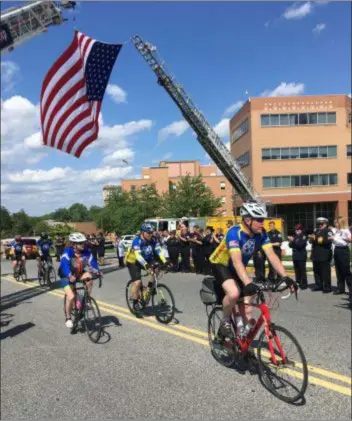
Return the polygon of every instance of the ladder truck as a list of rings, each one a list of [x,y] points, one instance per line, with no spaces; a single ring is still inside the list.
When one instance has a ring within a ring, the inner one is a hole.
[[[245,175],[236,159],[232,155],[219,137],[198,109],[180,84],[176,80],[174,76],[166,70],[164,62],[160,58],[156,51],[156,47],[145,41],[138,35],[134,35],[132,39],[133,44],[156,75],[157,81],[167,92],[180,110],[184,118],[192,128],[196,134],[199,142],[221,171],[231,184],[235,191],[243,201],[250,199],[259,201],[264,205],[250,180]]]
[[[14,50],[14,48],[26,41],[46,31],[49,26],[55,25],[59,25],[66,21],[62,14],[62,9],[71,9],[75,7],[76,2],[64,0],[60,2],[50,1],[38,1],[28,2],[27,4],[14,7],[5,10],[1,12],[0,36],[1,55],[2,55]]]

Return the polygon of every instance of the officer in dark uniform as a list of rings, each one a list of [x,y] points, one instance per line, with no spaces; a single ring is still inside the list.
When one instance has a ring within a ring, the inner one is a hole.
[[[182,225],[181,228],[181,232],[178,238],[180,242],[180,248],[181,260],[182,270],[187,273],[191,271],[190,264],[190,243],[189,241],[191,237],[191,235],[188,230],[187,226]]]
[[[314,233],[308,236],[309,240],[312,245],[312,253],[311,257],[313,262],[313,269],[316,287],[312,291],[321,291],[324,293],[329,293],[332,291],[331,284],[331,268],[330,263],[332,256],[332,250],[333,232],[328,227],[328,219],[321,217],[316,220],[318,228],[315,229]]]
[[[301,289],[307,289],[307,274],[306,270],[307,254],[306,248],[308,239],[306,234],[304,233],[302,224],[297,224],[295,228],[295,236],[288,236],[289,243],[289,247],[292,248],[292,258],[294,266],[296,281],[300,286]]]
[[[203,250],[202,236],[200,233],[200,229],[198,225],[195,225],[193,229],[193,234],[191,234],[191,238],[192,252],[192,256],[195,269],[196,273],[198,274],[202,273],[203,269]]]
[[[180,248],[180,244],[178,239],[176,237],[176,231],[174,230],[170,232],[170,235],[166,242],[167,247],[170,258],[170,261],[172,265],[173,269],[173,271],[178,271],[179,266],[178,261]]]
[[[212,240],[212,229],[209,227],[207,227],[205,233],[202,240],[203,246],[204,266],[203,272],[206,276],[207,275],[211,274],[211,268],[209,260],[209,258],[213,250],[212,249],[211,238]]]
[[[267,234],[272,244],[275,253],[279,258],[281,262],[281,246],[283,239],[282,240],[282,235],[279,231],[275,229],[275,223],[276,222],[272,221],[269,224],[269,230]],[[269,270],[268,279],[271,281],[276,281],[278,276],[272,265],[271,265],[269,261]]]

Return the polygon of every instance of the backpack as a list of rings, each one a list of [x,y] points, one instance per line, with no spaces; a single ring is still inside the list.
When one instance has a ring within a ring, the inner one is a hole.
[[[214,277],[207,277],[203,279],[202,284],[200,291],[200,296],[201,300],[205,305],[218,304],[218,298],[216,292],[215,285],[214,285],[216,281]]]

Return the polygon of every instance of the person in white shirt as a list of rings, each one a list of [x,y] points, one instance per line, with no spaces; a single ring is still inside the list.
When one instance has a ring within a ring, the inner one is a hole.
[[[335,295],[345,294],[345,284],[346,282],[350,295],[352,292],[352,278],[350,264],[350,250],[349,245],[351,244],[352,240],[351,232],[347,227],[345,220],[341,217],[334,220],[335,230],[333,237],[334,253],[334,257],[337,280],[337,284],[338,290],[334,292],[334,296]]]

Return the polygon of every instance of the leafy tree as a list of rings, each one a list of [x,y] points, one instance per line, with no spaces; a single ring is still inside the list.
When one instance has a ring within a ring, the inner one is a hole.
[[[89,216],[89,220],[94,222],[98,221],[100,213],[101,213],[103,209],[104,208],[94,205],[90,207],[88,211]]]
[[[76,203],[72,205],[71,205],[68,210],[70,217],[70,221],[73,222],[84,222],[89,221],[89,214],[88,210],[86,206],[80,203]]]
[[[1,232],[1,236],[6,236],[10,233],[13,226],[13,220],[10,213],[5,206],[1,206],[0,220]]]
[[[41,232],[45,232],[49,234],[51,230],[50,226],[44,221],[39,221],[35,226],[33,234],[37,236],[40,235]]]
[[[163,195],[163,203],[162,216],[167,217],[173,217],[192,216],[196,217],[207,216],[213,216],[217,214],[218,210],[221,206],[221,200],[214,195],[210,188],[203,183],[201,175],[192,177],[188,175],[179,179],[175,189],[170,186],[169,192]]]
[[[50,214],[50,218],[47,219],[52,219],[56,221],[63,222],[67,222],[71,221],[71,216],[69,210],[65,208],[59,208]]]
[[[30,218],[23,209],[19,212],[15,213],[12,215],[13,223],[12,234],[15,235],[17,234],[22,235],[31,235],[33,231],[33,228],[31,223]]]

